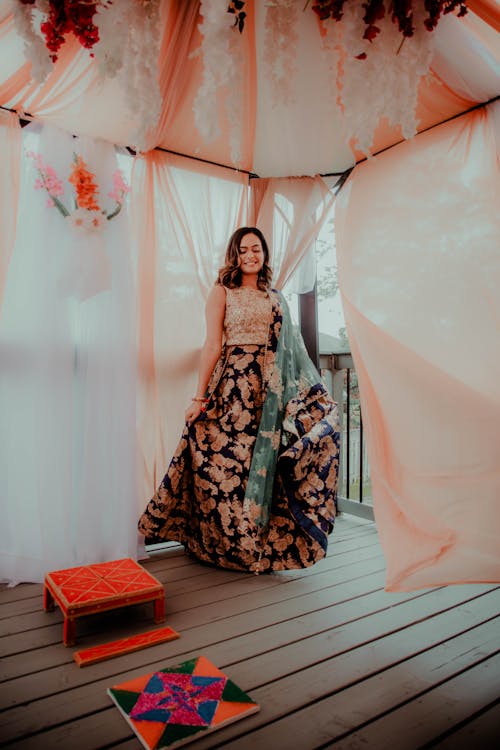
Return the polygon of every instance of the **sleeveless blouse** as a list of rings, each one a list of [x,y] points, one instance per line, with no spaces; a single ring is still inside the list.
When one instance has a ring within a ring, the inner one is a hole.
[[[227,346],[252,344],[253,345],[266,345],[267,341],[272,308],[272,304],[268,293],[247,287],[239,287],[234,289],[226,288],[226,306],[224,322],[224,328],[225,342]]]

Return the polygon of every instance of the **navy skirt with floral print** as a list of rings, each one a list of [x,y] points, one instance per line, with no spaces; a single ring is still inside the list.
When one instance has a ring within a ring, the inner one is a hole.
[[[139,521],[139,530],[146,536],[146,543],[174,540],[183,544],[188,552],[200,561],[224,568],[257,573],[307,567],[324,557],[335,514],[335,494],[338,469],[339,441],[336,406],[320,382],[293,403],[292,416],[297,430],[293,440],[282,446],[277,464],[270,518],[265,526],[258,525],[243,512],[245,491],[262,410],[263,389],[262,374],[266,347],[256,345],[230,346],[224,354],[222,371],[207,410],[192,424],[184,428],[179,444],[164,479]]]

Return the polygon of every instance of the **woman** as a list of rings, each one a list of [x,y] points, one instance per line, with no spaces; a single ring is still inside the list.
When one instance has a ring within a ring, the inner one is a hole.
[[[229,242],[224,265],[206,303],[207,336],[201,355],[197,391],[185,414],[186,424],[178,447],[162,483],[138,523],[148,542],[179,540],[196,559],[226,568],[257,573],[311,566],[325,555],[334,520],[339,446],[337,410],[307,354],[300,334],[293,328],[286,302],[279,292],[270,288],[269,250],[263,234],[257,228],[243,227],[235,231]]]

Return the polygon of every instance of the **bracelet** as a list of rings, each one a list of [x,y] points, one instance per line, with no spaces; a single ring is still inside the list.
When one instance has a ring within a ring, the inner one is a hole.
[[[208,403],[209,399],[202,397],[194,397],[190,400],[197,402],[206,403]]]

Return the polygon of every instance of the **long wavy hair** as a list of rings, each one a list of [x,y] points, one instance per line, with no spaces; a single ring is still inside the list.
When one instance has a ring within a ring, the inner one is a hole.
[[[234,232],[230,239],[226,250],[224,266],[220,268],[216,283],[232,289],[241,286],[242,280],[240,253],[240,245],[242,240],[246,235],[251,233],[256,235],[261,242],[264,255],[264,262],[262,268],[258,273],[257,286],[261,291],[266,291],[271,287],[272,270],[269,264],[270,255],[268,245],[262,232],[257,227],[241,227]]]

